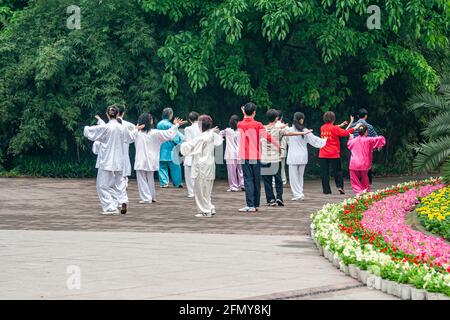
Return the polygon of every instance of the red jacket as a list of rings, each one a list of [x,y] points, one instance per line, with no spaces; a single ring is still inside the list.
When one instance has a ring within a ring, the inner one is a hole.
[[[279,147],[279,143],[268,134],[263,124],[251,118],[244,118],[243,121],[238,122],[238,127],[240,134],[239,156],[241,160],[260,160],[260,142],[261,134],[269,142],[278,147]]]
[[[339,138],[342,137],[348,136],[354,132],[354,129],[352,128],[348,130],[343,129],[338,126],[331,123],[326,123],[321,128],[321,138],[327,138],[326,145],[320,149],[319,154],[319,158],[340,158],[340,142]]]

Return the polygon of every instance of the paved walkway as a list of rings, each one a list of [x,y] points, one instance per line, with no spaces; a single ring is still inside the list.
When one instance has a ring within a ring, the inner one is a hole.
[[[210,219],[194,219],[195,207],[193,200],[184,197],[184,189],[158,189],[158,205],[138,205],[135,181],[130,182],[130,214],[119,216],[100,216],[94,180],[20,179],[0,179],[0,269],[0,298],[9,299],[244,299],[391,299],[391,297],[361,286],[357,281],[346,276],[319,255],[308,235],[309,215],[325,203],[343,200],[343,195],[323,196],[320,191],[320,181],[306,181],[307,201],[300,203],[290,203],[290,190],[286,188],[287,205],[283,208],[263,208],[258,215],[244,215],[235,210],[244,204],[243,193],[225,193],[226,186],[222,181],[214,187],[214,201],[218,209],[217,215]],[[407,180],[406,178],[378,179],[373,187],[377,188]],[[69,289],[67,285],[80,270],[80,289]],[[71,265],[76,274],[68,274]]]

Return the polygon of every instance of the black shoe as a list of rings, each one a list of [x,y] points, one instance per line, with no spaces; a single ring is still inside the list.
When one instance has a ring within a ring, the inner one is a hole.
[[[179,185],[179,186],[176,187],[182,189],[185,187],[183,185]]]
[[[327,195],[331,195],[333,193],[331,192],[323,192],[323,194]]]
[[[345,194],[345,193],[344,189],[340,188],[338,190],[341,195]]]
[[[273,200],[269,200],[271,201],[267,203],[266,206],[276,206],[277,204],[276,200],[275,199],[271,199]]]
[[[284,206],[284,202],[282,200],[278,199],[277,198],[276,202],[278,205],[279,206]]]
[[[121,214],[126,214],[127,212],[127,205],[128,204],[124,203],[122,205],[121,212],[120,210]]]

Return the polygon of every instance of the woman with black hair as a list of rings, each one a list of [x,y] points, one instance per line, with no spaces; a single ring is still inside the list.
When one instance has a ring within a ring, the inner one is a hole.
[[[304,196],[303,189],[305,168],[308,162],[308,150],[307,145],[309,144],[317,148],[322,148],[326,143],[326,139],[322,139],[311,133],[303,136],[288,136],[288,145],[289,147],[287,157],[287,163],[289,167],[289,181],[293,196],[292,200],[295,201],[304,200]],[[307,130],[304,126],[305,116],[302,112],[295,112],[293,120],[293,126],[289,129],[294,132],[304,132]]]
[[[136,154],[134,168],[136,171],[138,190],[140,199],[139,203],[147,204],[148,203],[156,202],[156,194],[154,180],[154,172],[159,170],[160,162],[160,155],[161,145],[165,142],[173,140],[177,136],[179,127],[187,122],[177,118],[174,119],[174,125],[168,130],[163,130],[153,129],[153,116],[149,113],[144,113],[139,117],[138,124],[141,129],[136,135],[135,144]]]
[[[239,132],[237,125],[240,119],[237,115],[231,115],[229,122],[229,127],[221,131],[220,135],[225,138],[226,144],[224,158],[226,162],[227,168],[229,188],[226,192],[237,192],[244,189],[244,183],[242,167],[239,158],[239,143],[240,139]]]
[[[119,111],[117,107],[113,105],[108,107],[106,114],[109,120],[107,124],[103,123],[93,126],[88,126],[84,127],[84,136],[92,141],[99,141],[101,144],[101,150],[98,161],[97,191],[102,207],[102,214],[108,215],[118,213],[117,207],[122,203],[121,213],[126,213],[128,200],[127,193],[123,194],[117,187],[121,185],[123,178],[123,173],[125,161],[124,156],[124,143],[130,143],[134,138],[135,131],[128,130],[117,121]]]

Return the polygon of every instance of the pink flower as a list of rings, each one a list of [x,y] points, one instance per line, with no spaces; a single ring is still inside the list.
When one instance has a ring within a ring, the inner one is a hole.
[[[435,186],[427,185],[416,189],[412,189],[403,193],[394,196],[390,196],[380,201],[374,203],[369,209],[364,212],[361,223],[363,227],[369,231],[382,235],[386,242],[404,251],[405,253],[423,257],[427,259],[433,259],[433,264],[450,265],[450,246],[441,238],[430,236],[414,230],[405,224],[405,217],[406,213],[410,212],[418,202],[417,197],[424,197],[446,185],[440,184]]]

